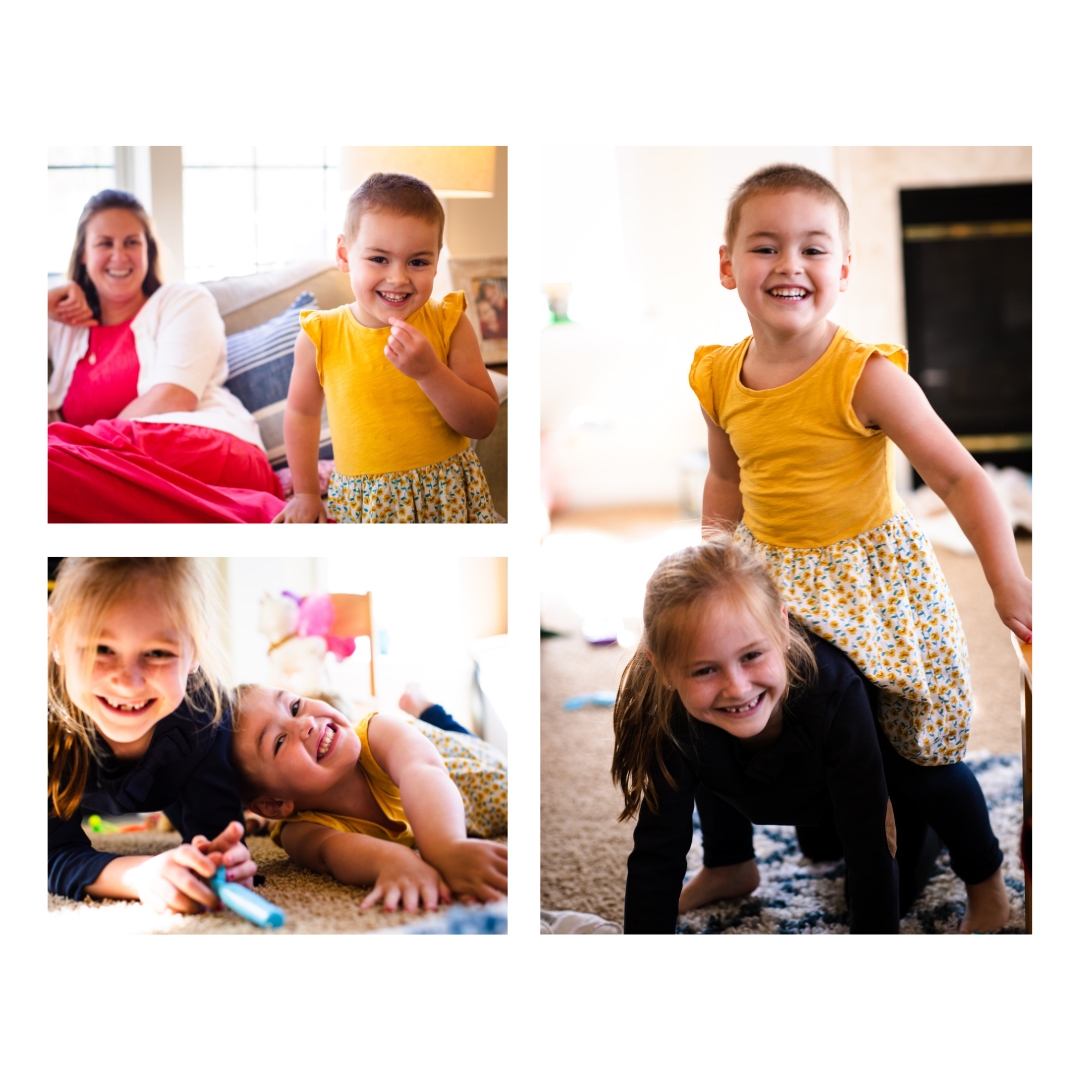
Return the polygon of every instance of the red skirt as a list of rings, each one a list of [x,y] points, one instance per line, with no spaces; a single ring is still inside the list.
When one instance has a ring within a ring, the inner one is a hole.
[[[115,420],[101,420],[85,428],[57,422],[48,426],[48,522],[88,523],[270,522],[284,506],[280,484],[264,453],[253,445],[223,431],[191,425]]]

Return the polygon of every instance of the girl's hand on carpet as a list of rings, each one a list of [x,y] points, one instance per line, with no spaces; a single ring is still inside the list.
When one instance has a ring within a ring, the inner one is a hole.
[[[244,827],[238,820],[229,824],[212,842],[200,835],[193,838],[192,845],[201,853],[209,857],[216,867],[220,865],[226,867],[226,880],[252,889],[257,866],[242,840],[244,833]]]
[[[508,883],[508,849],[504,845],[484,840],[462,839],[440,849],[431,861],[438,866],[455,894],[474,898],[484,902],[501,900],[507,895]]]
[[[397,845],[383,854],[383,864],[378,874],[374,887],[361,904],[361,910],[368,909],[382,899],[384,910],[390,912],[397,910],[399,902],[406,912],[416,912],[421,901],[425,910],[431,911],[437,909],[440,900],[448,904],[452,898],[451,891],[446,882],[436,869],[421,859],[414,850]]]

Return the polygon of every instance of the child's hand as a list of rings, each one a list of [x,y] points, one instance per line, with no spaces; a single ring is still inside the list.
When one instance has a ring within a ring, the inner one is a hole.
[[[499,900],[507,895],[508,877],[508,849],[503,845],[484,840],[462,839],[442,847],[430,861],[438,865],[453,893],[486,902]]]
[[[404,321],[391,317],[390,322],[392,329],[389,341],[384,351],[388,359],[400,372],[418,381],[441,365],[429,341],[421,332]]]
[[[48,290],[48,314],[50,318],[74,327],[89,327],[99,325],[81,287],[74,282],[66,282]]]
[[[995,607],[1004,624],[1026,644],[1032,640],[1032,581],[1025,576],[1021,576],[993,589]]]
[[[216,869],[216,864],[192,844],[184,844],[141,862],[125,874],[124,885],[131,888],[142,902],[157,912],[173,911],[188,914],[219,909],[221,905],[217,896],[204,879],[212,876]]]
[[[253,888],[253,880],[257,867],[242,839],[244,835],[244,827],[240,822],[234,820],[212,842],[201,836],[193,837],[192,844],[200,853],[209,857],[216,867],[220,865],[226,867],[226,880],[249,888]]]
[[[422,860],[413,849],[397,845],[399,851],[389,852],[385,855],[382,868],[371,891],[361,904],[361,909],[368,909],[382,898],[385,911],[397,911],[399,901],[406,912],[417,912],[420,900],[427,911],[435,910],[441,900],[449,904],[452,898],[451,891],[446,882],[435,868]]]
[[[327,517],[325,507],[320,496],[312,494],[298,494],[293,496],[279,514],[273,519],[272,523],[326,523]]]

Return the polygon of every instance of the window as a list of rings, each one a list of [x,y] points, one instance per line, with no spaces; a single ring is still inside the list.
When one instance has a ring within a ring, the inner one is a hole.
[[[77,222],[85,204],[92,195],[104,189],[116,187],[116,148],[112,146],[83,146],[79,147],[50,147],[48,151],[48,230],[47,245],[48,271],[50,276],[66,277]]]
[[[191,282],[266,271],[303,258],[332,258],[345,201],[338,187],[338,147],[309,147],[299,144],[286,147],[230,147],[197,145],[183,147],[183,232],[185,276]]]

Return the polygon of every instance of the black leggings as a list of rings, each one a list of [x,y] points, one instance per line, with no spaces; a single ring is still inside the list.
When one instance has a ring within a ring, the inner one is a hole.
[[[972,771],[965,763],[942,766],[922,766],[906,760],[895,751],[879,727],[878,739],[897,831],[897,857],[900,879],[900,910],[903,915],[918,896],[932,872],[942,841],[949,850],[953,870],[967,885],[982,882],[996,872],[1004,858],[991,826],[984,796]],[[751,822],[713,791],[700,784],[694,796],[702,826],[704,865],[709,868],[737,864],[754,858]],[[835,860],[843,857],[842,845],[833,821],[811,826],[797,826],[797,836],[804,855],[813,860]]]

